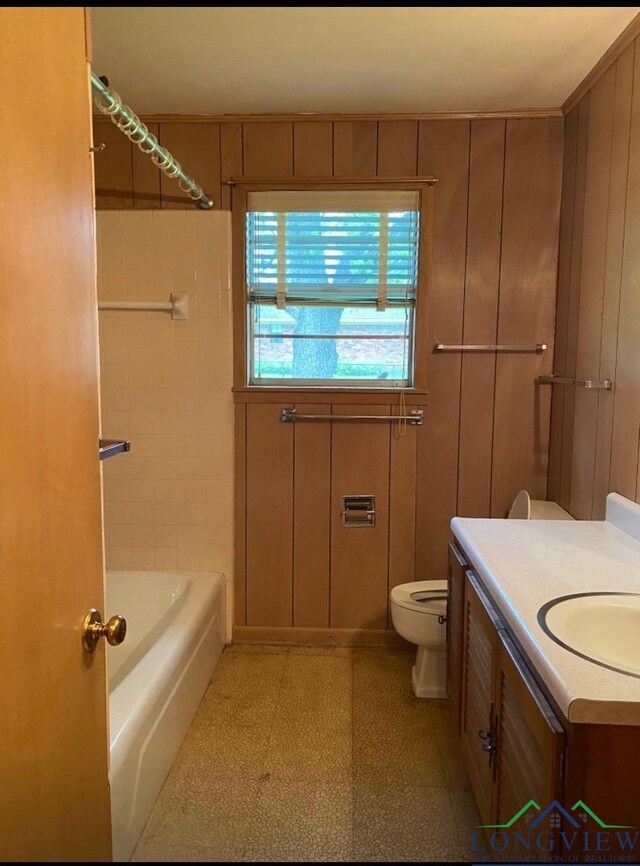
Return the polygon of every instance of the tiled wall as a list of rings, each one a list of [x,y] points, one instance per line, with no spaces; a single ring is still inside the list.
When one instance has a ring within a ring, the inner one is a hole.
[[[169,301],[170,292],[188,292],[190,309],[189,321],[173,321],[167,313],[100,312],[102,436],[130,438],[132,452],[104,461],[105,526],[107,568],[217,570],[225,573],[230,618],[233,574],[233,411],[231,385],[230,215],[226,212],[187,211],[107,211],[97,213],[99,300]]]

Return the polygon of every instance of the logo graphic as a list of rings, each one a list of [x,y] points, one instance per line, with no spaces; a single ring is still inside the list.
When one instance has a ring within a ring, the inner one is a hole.
[[[631,860],[636,848],[640,849],[640,832],[631,825],[605,823],[583,800],[578,800],[569,810],[556,800],[543,808],[534,799],[530,799],[505,823],[481,825],[472,833],[472,851],[477,854],[484,854],[486,859],[493,859],[498,855],[528,855],[527,859],[547,859],[550,853],[562,849],[564,854],[576,862],[589,855],[601,862],[620,860],[621,853],[625,860]]]
[[[577,829],[583,825],[557,801],[553,801],[542,811],[540,806],[535,800],[531,799],[519,810],[515,814],[507,823],[499,824],[477,825],[481,828],[486,829],[510,828],[514,824],[524,815],[527,822],[531,821],[530,826],[535,829],[549,815],[551,825],[560,826],[562,817],[566,818],[569,824]],[[571,812],[581,809],[577,816],[584,824],[590,818],[603,829],[633,829],[631,825],[606,824],[582,800],[578,800],[571,808]],[[542,813],[533,820],[531,816],[525,816],[530,809],[538,810]]]

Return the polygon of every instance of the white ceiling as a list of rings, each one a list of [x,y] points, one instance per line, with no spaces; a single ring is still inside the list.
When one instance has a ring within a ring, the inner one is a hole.
[[[94,72],[108,75],[111,84],[137,113],[186,114],[337,112],[383,112],[480,111],[559,107],[636,14],[639,7],[96,7],[92,9],[94,40]]]

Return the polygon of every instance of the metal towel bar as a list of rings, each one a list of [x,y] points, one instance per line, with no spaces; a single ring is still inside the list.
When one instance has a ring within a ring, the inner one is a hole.
[[[610,377],[601,381],[585,379],[578,379],[567,377],[563,377],[552,374],[553,375],[542,375],[537,377],[537,382],[541,384],[553,384],[567,385],[588,390],[614,390],[614,381]]]
[[[541,354],[548,348],[546,343],[526,344],[444,344],[436,342],[433,349],[434,353],[457,352],[516,352]]]
[[[134,311],[157,312],[166,312],[171,314],[171,318],[175,320],[189,320],[189,306],[187,293],[171,293],[169,303],[158,302],[110,301],[102,301],[97,304],[100,311]]]
[[[283,408],[281,412],[281,421],[287,423],[293,423],[299,421],[362,421],[385,422],[404,421],[408,424],[418,426],[424,425],[424,411],[420,409],[412,410],[406,415],[358,415],[324,414],[298,414],[296,408]]]

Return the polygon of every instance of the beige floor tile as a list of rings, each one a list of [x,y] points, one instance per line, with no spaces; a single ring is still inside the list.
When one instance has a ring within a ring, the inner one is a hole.
[[[253,735],[248,727],[231,731],[224,725],[214,725],[204,726],[194,724],[183,744],[174,764],[171,772],[192,778],[200,774],[210,779],[225,780],[256,780],[264,772],[268,743],[267,738],[260,733],[259,726],[255,727]]]
[[[354,785],[353,802],[353,850],[354,860],[377,861],[454,861],[460,859],[460,846],[447,789],[404,784],[388,781],[364,782]]]
[[[349,784],[351,780],[352,761],[351,734],[349,727],[323,726],[305,725],[296,727],[284,726],[275,733],[270,740],[265,759],[266,770],[274,781],[298,781],[307,780],[318,783],[324,781],[328,784]]]
[[[353,715],[353,763],[354,779],[369,775],[394,778],[401,782],[432,786],[442,786],[446,785],[445,764],[438,722],[430,702],[420,701],[412,696],[398,696],[387,690],[367,695],[365,699],[354,694]]]
[[[258,792],[258,782],[251,784],[244,780],[212,780],[204,775],[196,773],[176,773],[172,771],[161,793],[136,849],[135,859],[151,860],[166,849],[175,852],[199,849],[215,860],[241,859],[244,851],[250,817]]]
[[[266,645],[256,644],[231,644],[224,649],[224,655],[233,654],[242,655],[251,654],[266,655],[270,654],[287,655],[292,649],[288,646]]]
[[[317,784],[267,781],[261,784],[245,850],[245,859],[257,861],[347,861],[351,859],[352,830],[351,826],[352,812],[351,786],[345,785]]]
[[[451,789],[469,791],[469,780],[463,763],[460,739],[451,732],[440,735],[440,750],[443,760],[446,783]]]
[[[194,720],[194,726],[228,726],[230,732],[258,726],[264,731],[265,724],[275,709],[281,689],[286,662],[286,655],[225,655],[221,659]]]
[[[289,649],[290,655],[300,655],[319,656],[325,658],[333,656],[350,658],[355,651],[349,647],[337,647],[329,646],[325,647],[319,646],[291,646]]]
[[[396,740],[369,744],[358,748],[354,747],[352,769],[354,782],[365,779],[391,779],[400,784],[410,784],[431,787],[446,787],[446,779],[442,757],[436,748],[430,752],[417,753],[412,742]],[[388,796],[393,797],[392,790]]]
[[[334,700],[342,695],[350,699],[352,687],[352,657],[332,654],[323,656],[290,653],[287,659],[282,682],[284,696],[291,695],[299,696],[318,703]]]
[[[305,780],[347,784],[351,781],[352,721],[351,710],[351,658],[343,655],[321,657],[304,654],[292,655],[288,658],[276,711],[273,719],[267,757],[269,774],[273,780]]]
[[[265,654],[261,653],[225,653],[221,657],[207,691],[232,698],[236,695],[239,687],[249,687],[256,691],[272,693],[281,683],[286,665],[288,654],[284,653]]]
[[[241,855],[236,856],[232,853],[222,853],[219,849],[188,845],[179,845],[165,844],[163,840],[146,843],[138,848],[132,858],[132,862],[231,862],[244,860]]]
[[[479,835],[478,827],[481,823],[471,791],[459,789],[449,789],[449,793],[453,815],[456,826],[460,848],[464,856],[460,859],[469,860],[475,859],[471,850],[472,840],[472,835],[475,831]]]
[[[465,860],[469,851],[469,828],[474,819],[465,775],[451,757],[458,747],[450,742],[445,702],[416,700],[409,681],[414,654],[401,651],[270,647],[242,645],[224,653],[137,848],[136,861],[223,860],[267,861],[360,860]]]
[[[360,650],[353,653],[353,672],[354,694],[360,691],[367,693],[386,691],[390,691],[397,694],[412,694],[411,685],[411,671],[415,658],[415,654],[407,651],[375,650]]]

